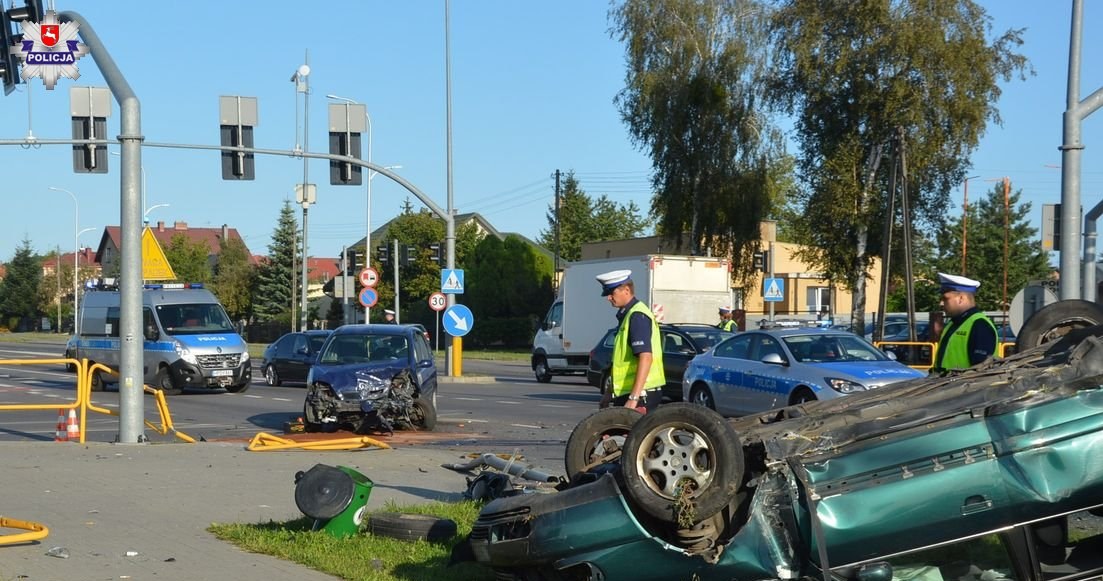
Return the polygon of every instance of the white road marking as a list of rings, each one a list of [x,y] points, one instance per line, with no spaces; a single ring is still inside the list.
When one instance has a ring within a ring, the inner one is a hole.
[[[498,400],[493,403],[496,403],[508,405],[521,405],[521,402],[516,401]]]
[[[297,401],[299,400],[288,399],[290,398],[285,398],[273,397],[272,400],[277,401],[290,402]]]
[[[465,401],[483,401],[483,398],[479,398],[459,397],[452,397],[454,398],[449,398],[451,399]]]
[[[257,399],[264,399],[264,396],[245,394],[243,394],[242,397]]]
[[[541,429],[544,427],[540,426],[533,425],[519,424],[510,424],[510,426],[514,427],[518,427],[536,429]]]
[[[561,408],[573,408],[574,406],[565,405],[557,404],[539,404],[538,403],[539,407]]]

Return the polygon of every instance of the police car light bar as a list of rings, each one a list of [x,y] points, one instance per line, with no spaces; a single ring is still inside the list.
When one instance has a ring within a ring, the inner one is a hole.
[[[145,284],[143,288],[151,290],[165,290],[188,289],[200,289],[204,288],[203,283],[161,283],[159,284]]]

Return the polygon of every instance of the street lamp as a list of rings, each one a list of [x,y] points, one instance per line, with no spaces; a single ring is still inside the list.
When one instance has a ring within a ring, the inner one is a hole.
[[[78,313],[79,309],[78,276],[79,244],[79,202],[75,194],[68,190],[52,186],[48,186],[48,190],[63,192],[69,195],[74,200],[74,246],[75,250],[74,257],[73,289],[74,297],[74,334],[79,334],[79,318]]]
[[[143,212],[147,212],[146,207],[147,200],[146,199],[146,173],[144,167],[144,162],[140,166],[141,176],[142,174],[141,196]],[[121,152],[110,151],[109,154],[121,157]]]
[[[367,205],[366,216],[366,228],[365,247],[364,268],[368,268],[370,264],[371,236],[371,181],[374,176],[373,172],[369,167],[366,188]],[[365,115],[367,123],[368,135],[367,162],[372,163],[372,123],[365,104]],[[343,101],[350,104],[361,104],[355,100],[328,93],[326,97],[333,100]],[[370,323],[370,308],[365,307],[365,312],[364,323]]]
[[[156,204],[150,207],[144,211],[143,216],[143,221],[146,226],[149,222],[148,218],[148,214],[152,211],[159,208],[165,207],[169,207],[171,205],[167,203],[163,203],[161,204]]]

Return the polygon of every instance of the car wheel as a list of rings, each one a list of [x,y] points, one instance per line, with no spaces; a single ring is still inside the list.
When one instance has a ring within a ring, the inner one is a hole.
[[[610,373],[607,372],[602,375],[600,382],[600,392],[602,397],[612,393],[612,379]]]
[[[1035,313],[1024,323],[1017,336],[1016,343],[1016,352],[1022,352],[1030,348],[1046,343],[1058,341],[1073,331],[1092,327],[1103,324],[1103,306],[1084,300],[1063,300],[1044,307]],[[1077,334],[1074,340],[1078,341],[1083,338]]]
[[[248,390],[250,386],[250,381],[246,381],[242,383],[237,385],[230,385],[225,387],[226,391],[230,393],[242,393]]]
[[[699,405],[684,403],[671,403],[643,416],[634,426],[627,436],[621,468],[627,496],[637,506],[650,516],[686,529],[720,512],[734,499],[743,479],[744,459],[740,438],[723,417]]]
[[[65,371],[71,373],[76,371],[76,365],[71,363],[65,363]],[[67,350],[64,355],[64,358],[69,359],[74,358],[73,354]]]
[[[690,393],[690,403],[705,407],[715,411],[716,408],[714,399],[709,388],[705,385],[701,384],[693,387]]]
[[[184,390],[175,386],[168,368],[163,366],[159,370],[155,378],[156,385],[159,387],[166,396],[173,395],[180,395]]]
[[[817,400],[816,396],[811,390],[806,387],[800,387],[793,392],[790,396],[788,405],[797,405]]]
[[[623,452],[625,440],[630,429],[643,415],[638,412],[622,407],[610,407],[594,412],[582,420],[572,431],[567,441],[565,452],[565,465],[568,478],[573,481],[578,475],[587,471],[587,467],[604,462],[604,458],[614,453]]]
[[[552,376],[545,357],[541,356],[535,359],[533,366],[535,376],[538,382],[543,383],[550,383]]]
[[[437,421],[437,415],[435,407],[429,399],[413,399],[413,409],[410,415],[415,428],[425,431],[434,431]]]
[[[265,381],[268,386],[279,386],[283,383],[279,377],[277,372],[273,365],[270,364],[264,367],[264,373]]]
[[[425,540],[431,542],[447,541],[455,536],[457,532],[457,526],[454,520],[426,515],[389,512],[383,512],[367,515],[367,529],[371,534],[409,541]]]
[[[313,408],[308,403],[304,403],[303,418],[304,432],[313,433],[322,431],[323,425],[319,422],[317,417],[315,416]]]

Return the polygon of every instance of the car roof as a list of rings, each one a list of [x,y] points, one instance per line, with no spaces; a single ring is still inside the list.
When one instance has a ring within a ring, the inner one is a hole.
[[[831,329],[818,327],[786,327],[784,328],[758,329],[749,330],[739,334],[750,333],[762,333],[777,337],[786,337],[810,335],[821,336],[857,336],[852,333],[835,329]]]
[[[410,334],[416,331],[414,327],[406,325],[382,324],[352,324],[348,325],[343,325],[334,330],[332,334],[339,335],[389,335],[393,336]]]

